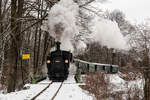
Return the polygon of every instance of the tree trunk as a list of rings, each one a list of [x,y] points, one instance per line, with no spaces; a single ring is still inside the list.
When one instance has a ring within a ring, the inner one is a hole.
[[[18,60],[20,63],[19,62],[20,66],[21,72],[20,71],[22,82],[21,86],[22,84],[22,87],[25,83],[24,82],[24,69],[28,68],[29,67],[23,68],[22,63],[22,59],[20,53],[21,55],[21,50],[23,41],[23,37],[21,33],[20,35],[22,27],[22,22],[20,19],[17,23],[17,32],[18,34],[17,35],[18,39],[17,37],[18,43],[18,54],[19,52]],[[22,18],[23,14],[23,12],[24,0],[18,0],[18,8],[17,15],[18,19],[21,18]]]
[[[37,48],[37,41],[38,37],[37,39],[39,30],[39,24],[36,25],[35,35],[34,48],[34,76],[36,74],[38,66],[38,62],[36,61],[38,61]],[[37,14],[38,12],[37,20],[39,20],[40,12],[39,10],[38,10]],[[38,9],[41,9],[40,8],[40,0],[37,0],[39,7]]]
[[[42,31],[40,27],[39,32],[39,36],[38,45],[37,58],[37,71],[39,72],[41,70],[40,66],[41,68],[41,63],[39,66],[40,60],[41,56],[40,58],[41,55],[40,54],[41,48],[40,50],[41,44],[41,39]],[[39,4],[40,3],[42,4],[38,6],[40,7],[38,8],[43,9],[43,4],[43,0],[42,1],[40,0],[39,0]],[[41,10],[40,14],[40,18],[42,18],[43,17],[42,12]],[[42,21],[40,24],[41,27],[42,23]]]
[[[9,70],[8,87],[7,92],[10,92],[15,91],[16,87],[18,70],[18,64],[20,57],[20,51],[22,43],[22,39],[20,34],[21,30],[21,21],[17,20],[17,18],[21,18],[22,17],[23,7],[24,0],[18,0],[18,3],[17,1],[17,0],[11,0],[11,38],[10,42],[11,40],[10,49],[8,51],[8,55],[9,55],[8,59],[9,63],[8,61],[10,67]],[[17,10],[18,8],[18,12]],[[18,4],[18,7],[17,5]]]
[[[149,95],[150,91],[150,88],[149,87],[150,83],[148,75],[148,71],[145,70],[144,75],[145,80],[144,93],[145,97],[144,95],[145,99],[146,100],[150,100],[150,96],[149,98],[150,94]]]
[[[16,77],[17,69],[16,71],[17,67],[17,50],[16,52],[17,46],[15,38],[14,40],[16,33],[16,23],[17,11],[16,13],[17,7],[17,0],[11,0],[11,33],[12,31],[11,38],[12,36],[9,52],[8,50],[9,59],[8,57],[9,61],[8,59],[9,63],[9,68],[10,66],[9,70],[9,74],[8,87],[7,91],[8,93],[14,91],[16,86],[15,87],[16,83]]]
[[[43,65],[45,61],[47,48],[49,44],[48,42],[47,44],[49,33],[47,32],[45,32],[44,45],[43,51],[42,64]]]
[[[40,28],[39,35],[38,45],[37,58],[36,64],[37,70],[36,68],[37,71],[35,72],[40,71],[38,70],[40,66],[39,65],[39,57],[40,59],[39,55],[40,57],[40,52],[41,40],[41,30]]]
[[[36,28],[35,34],[34,47],[34,66],[33,71],[34,69],[34,76],[36,73],[36,56],[37,58],[36,54],[36,51],[37,47],[36,49],[37,36],[38,28]]]
[[[0,0],[0,35],[2,32],[2,0]]]
[[[144,77],[145,81],[144,92],[144,99],[146,100],[150,100],[150,83],[149,70],[150,69],[149,66],[149,53],[147,48],[144,52],[143,67],[144,65]]]
[[[2,0],[0,0],[0,36],[2,33],[2,28],[3,30],[2,25],[2,16],[1,18],[2,14]],[[3,60],[4,59],[0,58],[0,71],[2,67],[2,62]],[[1,41],[0,39],[0,43],[2,46],[0,46],[1,49],[2,47],[3,45],[2,44],[3,38]],[[2,50],[2,52],[3,52],[3,51]],[[1,76],[1,75],[0,74],[0,76]]]

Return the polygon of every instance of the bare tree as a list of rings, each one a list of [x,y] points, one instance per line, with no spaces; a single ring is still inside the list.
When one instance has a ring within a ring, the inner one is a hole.
[[[130,43],[136,53],[134,54],[138,55],[138,56],[141,60],[142,62],[140,68],[140,70],[141,68],[144,74],[145,83],[144,90],[144,96],[145,94],[144,98],[145,100],[149,100],[150,98],[150,80],[149,82],[150,78],[150,73],[149,75],[150,68],[149,57],[150,37],[149,32],[150,34],[150,29],[148,25],[144,24],[139,25],[135,26],[135,30],[136,29],[132,34],[130,34],[131,39],[130,37]]]
[[[22,40],[20,32],[21,32],[21,21],[20,23],[19,18],[21,18],[23,13],[21,12],[23,12],[23,8],[24,0],[19,1],[21,0],[16,1],[18,0],[11,0],[11,31],[10,36],[12,37],[10,41],[11,45],[10,43],[10,47],[8,51],[9,59],[8,57],[9,61],[8,63],[10,63],[9,75],[8,88],[8,92],[11,92],[15,90],[16,86],[17,75],[18,69],[18,62],[20,58],[20,50],[22,43],[22,41],[20,40]]]
[[[121,11],[117,9],[111,12],[106,11],[104,14],[104,18],[114,21],[116,21],[116,24],[117,22],[119,29],[120,27],[121,32],[123,35],[127,35],[134,31],[135,31],[134,26],[135,25],[132,25],[128,20],[127,22],[125,14]]]
[[[29,77],[32,77],[32,73],[39,73],[40,69],[43,69],[42,66],[45,62],[46,57],[53,43],[54,39],[48,35],[50,34],[41,30],[42,21],[45,20],[48,15],[47,13],[53,5],[59,1],[60,0],[38,0],[34,1],[26,0],[0,0],[0,60],[1,74],[0,76],[2,76],[0,82],[6,86],[8,91],[9,92],[13,91],[17,88],[20,87],[24,84],[31,81]],[[30,60],[22,60],[22,54],[25,54],[23,53],[28,53],[32,56]],[[33,40],[37,40],[34,43]],[[35,46],[35,51],[34,49]],[[35,70],[34,68],[35,65]]]

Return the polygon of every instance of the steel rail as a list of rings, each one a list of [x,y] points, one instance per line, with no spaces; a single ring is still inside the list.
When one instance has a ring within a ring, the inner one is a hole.
[[[32,100],[34,100],[43,93],[46,89],[50,87],[50,85],[54,82],[50,82],[52,83],[48,83],[50,84],[44,88],[44,89],[31,99]]]
[[[57,95],[63,84],[63,81],[54,95],[51,99],[52,100],[54,100]]]

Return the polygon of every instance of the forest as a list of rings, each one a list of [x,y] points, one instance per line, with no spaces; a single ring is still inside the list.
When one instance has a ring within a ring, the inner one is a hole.
[[[122,69],[128,68],[128,70],[135,70],[143,74],[145,80],[144,93],[144,100],[149,100],[150,96],[150,73],[149,75],[150,68],[149,61],[150,52],[149,54],[150,44],[150,29],[149,18],[142,23],[138,24],[134,24],[127,20],[125,14],[121,11],[117,9],[113,11],[102,11],[101,8],[96,7],[92,6],[98,3],[102,4],[108,2],[108,0],[73,0],[77,6],[70,7],[71,10],[75,8],[74,13],[78,12],[77,15],[66,14],[66,18],[69,22],[70,26],[74,29],[71,36],[68,35],[69,39],[65,39],[62,41],[64,48],[67,45],[70,46],[73,52],[75,58],[81,59],[86,61],[98,63],[104,63],[115,64],[119,65]],[[21,90],[26,83],[32,83],[36,77],[43,76],[45,75],[45,70],[43,67],[46,63],[46,58],[50,51],[54,47],[56,39],[53,35],[53,31],[43,25],[55,24],[54,19],[51,14],[55,14],[55,10],[56,11],[61,9],[54,9],[58,7],[56,5],[62,0],[0,0],[0,90],[5,90],[9,93],[17,90]],[[59,23],[54,32],[59,32],[63,31],[61,23]],[[30,54],[30,59],[22,59],[22,54]],[[105,34],[113,34],[107,39],[111,41],[107,41]],[[54,17],[59,18],[59,14],[64,14],[59,12],[57,17],[57,12]],[[67,44],[63,44],[63,42],[69,41],[69,45]],[[101,30],[98,28],[100,27],[104,28]],[[102,33],[98,35],[94,33]],[[82,43],[80,48],[79,43]],[[72,16],[76,16],[71,19]],[[79,34],[74,34],[73,32],[77,33]],[[70,44],[70,40],[71,42],[71,47]],[[64,1],[64,3],[68,1]],[[65,26],[63,28],[69,26]]]

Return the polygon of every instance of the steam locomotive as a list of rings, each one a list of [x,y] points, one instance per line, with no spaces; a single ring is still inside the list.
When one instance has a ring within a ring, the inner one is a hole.
[[[70,63],[72,60],[72,53],[71,53],[68,51],[64,51],[60,49],[60,44],[61,44],[60,42],[56,42],[56,47],[57,49],[49,54],[47,57],[47,62],[48,76],[50,80],[55,81],[62,81],[67,79],[69,73],[69,69]]]

